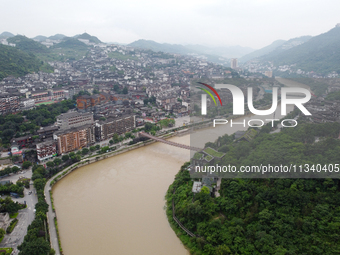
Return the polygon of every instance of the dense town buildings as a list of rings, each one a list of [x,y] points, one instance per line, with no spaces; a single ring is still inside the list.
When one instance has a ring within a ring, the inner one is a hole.
[[[248,70],[248,74],[242,72],[238,65],[237,59],[231,59],[232,70],[223,66],[211,63],[201,58],[148,51],[125,46],[103,45],[91,47],[88,54],[81,59],[65,62],[49,62],[54,68],[54,73],[47,73],[39,72],[19,77],[8,76],[0,82],[0,115],[32,109],[41,104],[59,102],[66,99],[76,99],[76,110],[58,116],[53,126],[45,127],[37,131],[40,139],[36,146],[39,151],[39,160],[44,160],[52,157],[56,153],[61,154],[89,146],[94,143],[112,138],[115,134],[120,135],[132,130],[137,126],[143,125],[145,121],[157,121],[167,117],[189,115],[192,111],[189,87],[195,85],[195,80],[204,79],[211,81],[212,85],[226,79],[230,79],[238,72],[241,77],[261,83],[264,76],[271,77],[275,70],[286,70],[285,67],[276,67],[269,63],[264,65],[254,62],[243,66]],[[313,99],[307,106],[314,112],[311,121],[339,121],[339,117],[336,113],[339,109],[338,102],[328,104]],[[32,136],[26,134],[14,140],[20,146],[35,146]],[[223,102],[232,101],[232,95],[227,90],[220,93]],[[255,98],[261,95],[259,86],[253,89]],[[331,91],[337,91],[340,86],[332,86]],[[241,85],[242,92],[246,95],[246,87]]]
[[[19,97],[18,96],[14,96],[12,97],[1,97],[0,100],[0,115],[11,113],[15,113],[19,111],[20,107],[19,101]]]
[[[46,73],[40,72],[26,75],[18,78],[11,76],[4,78],[0,83],[0,96],[10,99],[15,96],[18,101],[18,107],[8,106],[0,115],[30,109],[39,104],[52,103],[67,99],[72,98],[82,91],[88,92],[94,95],[83,95],[77,97],[77,109],[81,112],[89,112],[102,113],[116,105],[123,104],[125,100],[129,102],[141,100],[153,96],[160,98],[173,98],[162,106],[172,112],[173,107],[178,108],[174,103],[179,97],[183,102],[188,103],[186,98],[182,98],[181,91],[187,89],[192,78],[213,77],[229,77],[231,73],[226,73],[224,67],[208,62],[202,59],[175,54],[157,53],[144,50],[134,49],[130,47],[113,45],[102,45],[90,49],[86,57],[70,62],[49,62],[54,68],[54,73]],[[121,58],[112,57],[112,54],[125,57]],[[95,88],[97,93],[93,94]]]

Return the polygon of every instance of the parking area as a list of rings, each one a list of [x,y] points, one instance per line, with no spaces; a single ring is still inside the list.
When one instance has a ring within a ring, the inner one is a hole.
[[[29,189],[25,188],[24,192],[24,196],[22,199],[21,197],[17,198],[12,197],[12,200],[22,204],[26,203],[27,205],[26,209],[19,210],[19,213],[17,217],[18,222],[11,234],[6,234],[4,238],[0,244],[0,247],[10,247],[14,248],[12,255],[18,254],[17,246],[22,243],[27,232],[27,228],[29,224],[31,224],[35,217],[35,205],[38,201],[35,189],[34,189],[33,185],[30,185]],[[21,178],[32,178],[32,171],[31,170],[21,171],[16,174],[11,175],[1,179],[2,180],[9,180],[14,183]],[[3,196],[3,198],[7,196]]]

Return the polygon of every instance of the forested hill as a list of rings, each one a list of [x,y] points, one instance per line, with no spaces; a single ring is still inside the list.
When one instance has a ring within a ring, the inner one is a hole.
[[[85,39],[90,41],[88,42],[97,43],[102,43],[97,37],[89,35],[88,33],[84,33],[80,35],[76,35],[75,38],[78,39]]]
[[[202,188],[201,192],[194,196],[192,192],[193,181],[183,166],[167,193],[167,215],[172,226],[182,241],[190,250],[191,254],[247,254],[251,255],[274,254],[280,255],[295,254],[303,255],[320,254],[340,254],[340,179],[222,179],[220,198],[211,198],[208,188]],[[275,164],[287,163],[291,161],[310,163],[316,162],[321,164],[328,163],[340,163],[340,140],[336,138],[340,130],[340,123],[327,123],[323,124],[302,124],[295,128],[290,128],[277,134],[268,134],[265,129],[251,142],[234,143],[232,136],[220,137],[216,143],[215,149],[226,152],[225,160],[232,165],[245,164],[248,160],[253,165],[270,163]],[[172,200],[174,201],[176,216],[185,227],[200,237],[192,238],[179,228],[172,218]],[[320,141],[315,143],[315,137],[321,137]]]
[[[35,72],[39,71],[43,64],[42,62],[35,57],[35,55],[24,52],[14,47],[2,45],[0,43],[0,80],[6,77],[11,75],[16,76],[22,76],[28,73]]]
[[[285,40],[276,40],[271,44],[263,48],[257,50],[245,55],[240,58],[240,62],[246,62],[250,60],[255,59],[262,56],[267,54],[273,51],[277,48],[285,43]]]
[[[15,44],[17,49],[19,49],[28,53],[34,53],[32,54],[39,53],[46,53],[48,52],[48,48],[40,43],[35,41],[31,39],[21,35],[18,35],[7,39],[8,42],[11,43]]]
[[[65,37],[60,43],[56,44],[52,47],[52,49],[59,48],[66,49],[83,50],[87,50],[88,46],[84,43],[75,38]]]
[[[263,60],[273,61],[275,65],[287,65],[296,64],[296,67],[306,71],[313,71],[319,73],[329,73],[333,71],[340,71],[339,64],[340,66],[340,27],[335,27],[329,31],[320,35],[313,37],[304,43],[282,52],[280,54],[264,56]]]

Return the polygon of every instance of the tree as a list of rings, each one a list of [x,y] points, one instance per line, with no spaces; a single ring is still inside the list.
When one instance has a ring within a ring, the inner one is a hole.
[[[55,165],[56,166],[60,165],[62,161],[61,159],[57,158],[56,157],[53,161],[53,162]]]
[[[11,171],[14,173],[16,173],[20,170],[17,166],[13,166],[15,167],[12,167]]]
[[[49,253],[50,249],[50,245],[43,237],[39,237],[39,238],[34,239],[29,242],[24,242],[22,245],[18,246],[19,251],[20,249],[19,255],[38,255],[45,254]]]
[[[113,90],[114,88],[114,91],[118,92],[119,90],[119,85],[115,84]]]
[[[116,132],[113,136],[114,143],[118,143],[119,141],[119,137],[117,133]]]
[[[81,156],[79,155],[75,155],[71,156],[71,159],[73,163],[77,162],[81,160]]]
[[[100,145],[96,145],[95,147],[97,150],[100,149]]]
[[[51,167],[49,168],[54,167],[54,163],[51,161],[50,161],[46,163],[47,167]]]
[[[91,146],[90,149],[91,153],[92,152],[96,150],[96,147],[95,146]]]
[[[124,87],[122,92],[124,93],[122,94],[128,94],[128,88],[126,87]]]
[[[4,237],[5,233],[6,233],[4,229],[0,228],[0,239],[2,239]]]
[[[200,192],[204,194],[210,194],[209,188],[208,188],[205,186],[202,187]]]
[[[145,131],[148,132],[152,130],[153,126],[153,124],[149,122],[145,123]]]
[[[82,155],[86,155],[89,151],[89,149],[87,148],[83,148],[82,151]]]
[[[46,179],[38,179],[34,180],[34,186],[36,189],[37,190],[43,190],[45,185],[45,181],[44,180]]]
[[[101,153],[105,153],[109,150],[109,146],[105,146],[101,148]]]
[[[115,142],[112,140],[113,139],[109,140],[110,145],[111,145]]]
[[[14,155],[13,157],[12,155],[12,162],[17,162],[19,160],[19,156],[18,155]]]
[[[63,155],[62,158],[63,161],[65,162],[69,160],[69,155]]]
[[[31,165],[32,167],[32,163],[29,161],[25,161],[24,163],[23,161],[22,168],[24,169],[28,169]]]

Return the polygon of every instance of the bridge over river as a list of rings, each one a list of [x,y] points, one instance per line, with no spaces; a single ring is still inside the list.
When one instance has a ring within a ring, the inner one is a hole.
[[[144,132],[140,132],[139,135],[152,139],[156,141],[164,143],[169,145],[174,146],[185,149],[196,151],[201,151],[202,149],[200,148],[189,146],[181,144],[174,142],[168,141],[164,139],[154,136]]]

